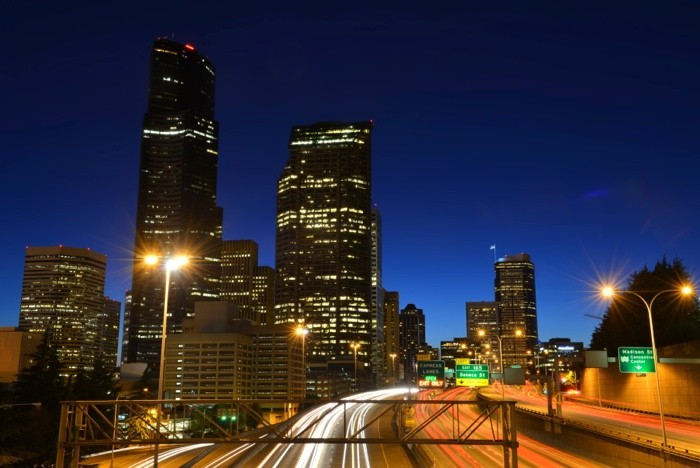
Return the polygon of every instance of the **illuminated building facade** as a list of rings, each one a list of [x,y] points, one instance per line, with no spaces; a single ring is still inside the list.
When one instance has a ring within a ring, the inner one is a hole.
[[[105,297],[103,303],[103,308],[99,316],[100,328],[100,351],[103,355],[106,364],[112,366],[118,366],[118,356],[119,330],[121,310],[121,302]]]
[[[508,255],[498,260],[495,264],[495,299],[498,305],[499,329],[502,341],[503,360],[506,368],[512,365],[520,365],[524,366],[532,359],[527,351],[531,353],[538,341],[538,329],[537,325],[535,279],[534,265],[528,254],[523,253],[516,255]],[[517,336],[519,330],[521,336]]]
[[[341,123],[335,122],[293,127],[289,142],[289,158],[279,178],[277,196],[275,313],[275,323],[304,323],[309,330],[306,342],[307,363],[310,367],[325,366],[334,361],[343,361],[352,366],[355,355],[354,344],[360,344],[356,351],[358,367],[364,369],[372,354],[372,299],[371,122]]]
[[[371,256],[372,285],[371,294],[371,320],[372,346],[371,365],[372,375],[376,382],[381,382],[384,380],[385,362],[384,356],[383,311],[383,292],[382,283],[381,216],[377,207],[375,205],[372,209],[371,228],[371,245],[372,249]]]
[[[275,269],[269,266],[257,266],[254,272],[251,296],[252,305],[255,311],[255,315],[258,319],[259,323],[263,325],[268,325],[273,323],[274,309],[274,297]]]
[[[239,316],[238,309],[234,304],[223,301],[210,301],[197,303],[195,317],[183,321],[183,333],[169,336],[166,345],[166,357],[164,387],[167,396],[177,399],[245,399],[265,400],[258,409],[273,423],[280,422],[298,411],[298,405],[288,405],[287,399],[300,399],[305,396],[301,347],[296,336],[291,332],[288,324],[261,326]]]
[[[498,303],[491,301],[481,301],[477,302],[466,302],[466,309],[467,337],[473,341],[482,339],[479,335],[480,330],[484,332],[484,336],[488,338],[498,334]]]
[[[62,246],[26,247],[19,324],[19,329],[32,333],[48,333],[48,343],[55,348],[66,370],[65,375],[75,375],[80,367],[90,369],[101,348],[102,340],[102,316],[105,305],[104,288],[105,282],[106,256],[88,249]]]
[[[216,204],[218,156],[218,123],[214,119],[215,70],[211,62],[188,44],[181,44],[165,39],[156,39],[152,48],[147,110],[143,126],[136,220],[136,229],[128,336],[125,360],[131,362],[145,362],[157,370],[160,354],[165,275],[163,263],[147,267],[143,259],[148,255],[156,255],[163,259],[178,255],[187,255],[190,261],[187,267],[171,275],[168,311],[169,332],[179,332],[183,319],[194,315],[194,301],[218,300],[219,294],[222,211]]]
[[[239,308],[240,316],[260,324],[268,324],[267,320],[273,314],[274,298],[274,269],[258,265],[258,244],[251,240],[229,240],[223,242],[221,257],[221,300],[235,304]]]

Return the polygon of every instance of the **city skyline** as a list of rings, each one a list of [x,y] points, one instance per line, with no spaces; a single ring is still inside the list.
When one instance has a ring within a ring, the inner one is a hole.
[[[699,7],[690,4],[617,6],[538,6],[504,3],[498,8],[464,4],[449,11],[394,11],[381,5],[344,10],[279,7],[268,12],[249,10],[177,9],[162,14],[149,4],[134,19],[116,11],[109,22],[91,21],[105,13],[100,7],[47,6],[41,18],[21,5],[9,6],[2,33],[7,45],[0,80],[8,90],[1,151],[6,165],[0,185],[7,227],[3,237],[3,285],[0,289],[0,326],[17,326],[25,246],[67,246],[91,249],[107,255],[106,295],[124,304],[124,291],[130,287],[141,125],[145,106],[150,47],[155,37],[174,35],[174,40],[191,43],[216,64],[220,155],[217,204],[224,209],[224,239],[250,239],[260,244],[259,264],[274,266],[275,184],[287,158],[289,129],[322,121],[373,121],[373,193],[383,218],[383,287],[399,293],[401,310],[411,303],[425,312],[427,343],[438,348],[441,341],[465,335],[465,302],[494,301],[494,258],[527,252],[535,265],[539,338],[565,337],[588,344],[594,328],[606,304],[595,299],[592,281],[615,272],[625,276],[666,258],[682,260],[696,282],[700,276],[698,198],[693,189],[697,175],[698,65],[696,59],[700,34],[692,24]]]

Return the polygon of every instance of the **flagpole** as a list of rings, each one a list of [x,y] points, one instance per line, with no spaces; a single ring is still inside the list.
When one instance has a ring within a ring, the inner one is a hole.
[[[491,245],[490,249],[493,250],[494,254],[494,263],[498,262],[497,261],[496,246],[494,243],[493,245]]]

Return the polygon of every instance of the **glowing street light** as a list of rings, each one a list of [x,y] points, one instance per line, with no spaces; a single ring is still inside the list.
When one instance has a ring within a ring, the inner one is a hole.
[[[394,384],[396,383],[395,374],[395,359],[397,356],[397,354],[395,353],[390,353],[390,357],[392,361],[392,384]]]
[[[161,343],[160,364],[158,392],[157,395],[158,400],[162,400],[164,391],[164,380],[166,345],[169,292],[171,272],[180,268],[188,263],[188,257],[183,255],[180,255],[164,259],[165,274],[164,302]],[[154,266],[158,264],[163,259],[154,255],[147,255],[144,260],[146,264]],[[157,411],[158,421],[158,437],[160,434],[160,426],[162,418],[162,403],[159,402]],[[154,466],[158,467],[158,445],[156,445],[154,457]]]
[[[358,388],[357,381],[357,350],[359,349],[360,345],[359,343],[353,343],[349,346],[354,349],[354,379],[355,393],[357,390],[357,386]]]
[[[497,338],[499,345],[499,362],[501,370],[502,380],[501,386],[502,392],[502,399],[506,398],[504,397],[505,376],[505,364],[503,360],[502,347],[502,336],[498,335],[492,335]],[[478,330],[478,336],[482,337],[486,336],[485,330]],[[515,330],[515,336],[518,337],[522,335],[522,330]]]
[[[304,381],[304,395],[306,395],[306,384],[307,386],[306,380],[305,347],[305,343],[306,335],[310,332],[304,325],[300,323],[295,329],[295,334],[301,338],[302,342],[302,358]]]
[[[601,289],[601,294],[605,297],[611,298],[617,294],[630,294],[635,296],[643,302],[646,308],[648,315],[650,330],[653,358],[655,366],[657,362],[657,351],[656,347],[652,314],[652,307],[655,300],[661,295],[665,293],[679,293],[684,296],[690,296],[694,291],[690,285],[684,285],[677,289],[663,290],[656,293],[648,303],[645,298],[636,292],[628,290],[617,290],[610,286],[606,286]],[[667,446],[667,438],[661,393],[660,381],[658,369],[654,372],[656,382],[661,426],[663,442],[663,446]]]

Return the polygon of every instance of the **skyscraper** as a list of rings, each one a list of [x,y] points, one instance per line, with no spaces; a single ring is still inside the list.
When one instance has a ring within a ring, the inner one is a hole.
[[[132,299],[130,309],[127,360],[145,362],[153,365],[159,363],[165,279],[163,263],[148,268],[144,263],[146,255],[155,255],[162,259],[178,255],[188,255],[190,262],[187,267],[171,276],[168,312],[169,330],[179,331],[184,318],[193,316],[194,301],[219,299],[219,260],[221,247],[222,211],[216,204],[216,193],[218,158],[218,124],[214,119],[215,70],[211,62],[188,44],[180,44],[167,39],[156,39],[152,46],[147,110],[143,125],[134,253]]]
[[[385,364],[384,355],[383,305],[382,268],[382,250],[381,217],[378,209],[375,205],[372,209],[371,226],[372,251],[371,258],[372,266],[371,319],[372,341],[371,369],[376,382],[382,382],[384,378]]]
[[[119,327],[121,311],[121,302],[105,297],[103,304],[103,309],[99,317],[100,325],[100,351],[103,355],[105,364],[112,366],[118,366],[119,331]]]
[[[228,240],[223,242],[221,258],[221,300],[235,304],[239,311],[240,317],[259,322],[253,311],[252,300],[252,295],[254,276],[258,263],[258,244],[251,240]]]
[[[390,382],[394,383],[401,378],[400,329],[399,314],[399,291],[388,291],[384,290],[382,295],[383,299],[383,321],[382,325],[383,331],[383,342],[385,365],[386,370],[385,375],[387,379],[390,378]]]
[[[251,240],[230,240],[223,242],[221,261],[221,300],[235,304],[239,313],[239,317],[245,318],[260,324],[267,324],[269,317],[273,315],[274,297],[274,271],[271,267],[258,265],[258,244]]]
[[[19,328],[30,333],[47,333],[50,344],[55,347],[68,375],[75,375],[79,367],[91,368],[102,345],[102,318],[105,307],[104,287],[105,283],[106,256],[88,249],[61,246],[27,247],[25,253],[25,261],[19,322]]]
[[[357,344],[357,363],[367,363],[372,351],[372,313],[371,154],[372,122],[337,123],[327,122],[313,125],[293,127],[289,142],[289,158],[278,181],[276,232],[276,272],[275,314],[277,323],[304,323],[310,332],[306,340],[307,364],[322,364],[337,360],[353,363],[354,351],[350,344]]]
[[[418,309],[415,305],[411,303],[401,310],[399,317],[400,337],[401,361],[404,366],[404,377],[407,382],[416,381],[417,375],[417,365],[418,355],[422,348],[426,347],[425,336],[425,316],[422,309]]]
[[[506,368],[514,364],[527,365],[528,358],[527,350],[532,351],[538,340],[534,266],[528,254],[522,253],[515,255],[507,255],[495,262],[495,300],[498,305],[499,328],[502,341],[503,361]]]

